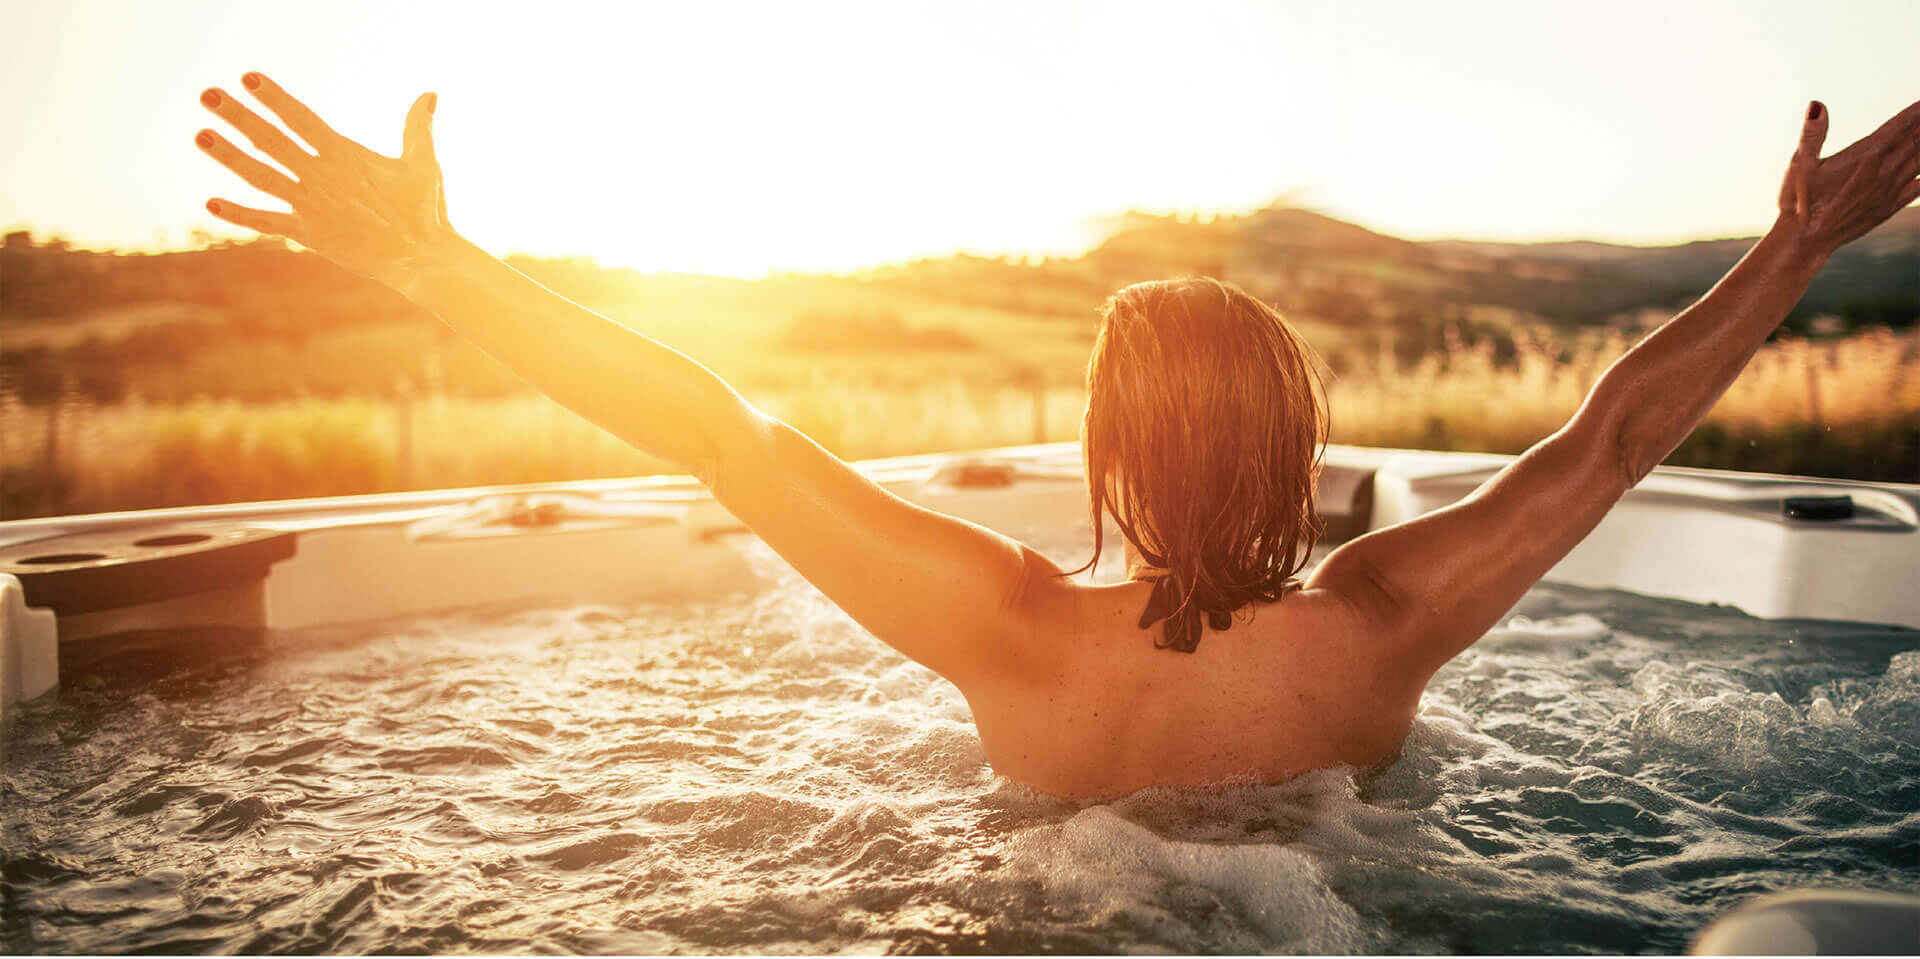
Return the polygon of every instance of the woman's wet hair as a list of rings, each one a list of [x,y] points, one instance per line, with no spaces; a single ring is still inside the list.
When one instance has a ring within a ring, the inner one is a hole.
[[[1088,401],[1082,435],[1095,535],[1094,557],[1077,572],[1095,567],[1103,545],[1103,512],[1110,515],[1147,564],[1167,572],[1148,617],[1166,613],[1164,634],[1154,645],[1192,653],[1200,639],[1202,618],[1218,632],[1230,627],[1232,614],[1253,602],[1273,602],[1301,585],[1296,576],[1321,530],[1314,506],[1314,486],[1328,430],[1323,388],[1311,349],[1276,310],[1229,283],[1205,277],[1132,285],[1109,298],[1087,371]]]

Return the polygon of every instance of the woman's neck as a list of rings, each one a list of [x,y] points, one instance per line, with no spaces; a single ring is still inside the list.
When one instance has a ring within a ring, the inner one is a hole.
[[[1122,551],[1127,570],[1126,577],[1128,581],[1144,580],[1158,578],[1168,575],[1168,570],[1148,563],[1130,541],[1126,542]]]

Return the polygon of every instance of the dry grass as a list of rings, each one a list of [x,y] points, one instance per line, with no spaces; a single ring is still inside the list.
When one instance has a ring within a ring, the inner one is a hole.
[[[1714,411],[1713,421],[1732,427],[1763,429],[1786,422],[1800,422],[1822,427],[1873,422],[1920,411],[1920,376],[1914,375],[1915,362],[1920,362],[1920,331],[1902,336],[1881,328],[1837,342],[1787,341],[1761,353]]]
[[[670,470],[540,396],[522,395],[488,400],[433,396],[400,403],[387,399],[307,399],[268,403],[201,401],[183,404],[61,404],[56,415],[0,395],[0,509],[9,517],[309,496],[630,475]],[[1910,373],[1920,355],[1920,336],[1876,331],[1833,342],[1788,341],[1766,348],[1696,434],[1669,463],[1920,482],[1920,377]],[[1513,365],[1497,366],[1490,348],[1456,348],[1400,370],[1381,363],[1330,383],[1334,441],[1361,445],[1517,452],[1555,429],[1576,409],[1589,385],[1626,344],[1617,334],[1601,334],[1563,350],[1535,338],[1524,342]],[[1050,386],[1041,394],[1038,430],[1031,389],[953,379],[911,387],[824,384],[753,394],[755,402],[849,459],[1075,438],[1085,395],[1076,386]]]
[[[674,471],[673,464],[647,456],[540,395],[485,400],[435,396],[402,403],[387,399],[309,399],[267,403],[204,400],[183,404],[66,402],[55,413],[0,397],[0,500],[5,518],[313,496],[622,476]],[[844,457],[866,458],[945,449],[983,448],[1075,437],[1085,396],[1077,388],[1047,388],[1040,430],[1036,431],[1034,394],[1029,390],[951,382],[909,389],[832,386],[752,395],[757,406],[792,423]]]
[[[1629,344],[1619,332],[1610,331],[1583,339],[1562,354],[1538,338],[1523,337],[1512,367],[1497,367],[1490,344],[1429,355],[1409,369],[1373,368],[1330,385],[1330,400],[1340,441],[1364,445],[1409,445],[1403,440],[1444,429],[1461,449],[1507,449],[1524,446],[1558,427],[1579,405],[1594,380]],[[1920,336],[1876,329],[1839,341],[1786,340],[1763,349],[1708,417],[1708,422],[1732,430],[1775,430],[1796,424],[1823,427],[1863,424],[1907,417],[1920,410],[1920,377],[1909,372],[1920,357]]]
[[[1400,367],[1385,355],[1369,367],[1329,383],[1328,393],[1334,441],[1353,445],[1500,452],[1519,452],[1565,423],[1600,374],[1628,345],[1620,334],[1610,331],[1585,338],[1564,351],[1536,335],[1522,335],[1512,366],[1498,366],[1491,342],[1468,348],[1455,343],[1447,352],[1429,354],[1410,367]]]

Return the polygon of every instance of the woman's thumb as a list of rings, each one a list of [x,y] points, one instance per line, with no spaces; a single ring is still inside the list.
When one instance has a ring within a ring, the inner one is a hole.
[[[1811,102],[1807,112],[1797,152],[1812,160],[1819,159],[1821,149],[1828,131],[1828,114],[1823,104],[1816,100]]]
[[[403,133],[403,159],[433,161],[434,155],[432,136],[432,117],[437,104],[437,94],[427,93],[420,96],[411,107],[407,116]]]
[[[1803,130],[1788,172],[1794,214],[1804,220],[1808,213],[1809,201],[1808,192],[1814,171],[1819,162],[1820,154],[1828,128],[1828,114],[1823,104],[1816,100],[1810,103],[1803,125]]]

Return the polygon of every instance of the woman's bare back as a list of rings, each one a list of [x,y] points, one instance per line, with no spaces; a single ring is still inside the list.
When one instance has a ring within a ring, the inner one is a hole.
[[[990,763],[1002,774],[1053,794],[1081,797],[1114,796],[1152,785],[1197,786],[1236,781],[1277,781],[1307,770],[1336,765],[1370,765],[1394,754],[1408,729],[1425,680],[1384,662],[1341,600],[1324,592],[1304,591],[1244,612],[1226,632],[1209,632],[1193,654],[1171,654],[1153,647],[1159,630],[1137,625],[1151,586],[1138,582],[1093,587],[1063,582],[1041,601],[1060,622],[1056,630],[1043,630],[1033,641],[1057,646],[1061,656],[1053,676],[964,688]]]

